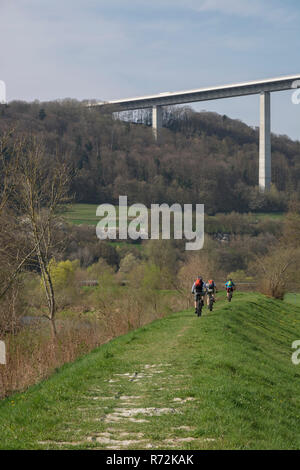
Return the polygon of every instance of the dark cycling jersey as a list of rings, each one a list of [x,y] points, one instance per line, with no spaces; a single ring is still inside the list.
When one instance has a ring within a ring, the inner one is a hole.
[[[205,284],[202,280],[199,284],[196,284],[196,281],[195,281],[192,287],[192,292],[193,294],[200,293],[205,291]]]

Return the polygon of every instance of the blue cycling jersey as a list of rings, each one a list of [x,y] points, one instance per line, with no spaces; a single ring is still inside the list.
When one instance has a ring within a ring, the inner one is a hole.
[[[235,285],[233,281],[227,281],[225,284],[226,289],[227,288],[236,286]]]

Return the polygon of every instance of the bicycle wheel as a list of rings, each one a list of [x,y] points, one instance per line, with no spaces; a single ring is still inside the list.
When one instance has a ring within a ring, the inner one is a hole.
[[[201,317],[202,313],[202,300],[198,300],[197,305],[197,316],[200,317]]]

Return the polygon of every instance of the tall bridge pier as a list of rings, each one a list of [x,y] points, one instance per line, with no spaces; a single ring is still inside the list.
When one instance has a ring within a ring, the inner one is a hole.
[[[270,92],[263,92],[260,96],[260,123],[259,146],[259,187],[262,192],[270,190],[271,182],[271,104],[271,97]]]
[[[152,108],[152,125],[154,138],[158,141],[160,130],[162,127],[162,107],[167,106],[212,100],[244,96],[257,94],[260,95],[260,123],[259,146],[259,168],[258,183],[259,187],[262,192],[269,190],[271,185],[271,93],[287,90],[294,90],[300,87],[300,75],[295,75],[271,79],[213,87],[177,92],[167,92],[154,95],[112,101],[93,104],[89,106],[98,106],[111,107],[112,112],[118,112],[131,110]]]
[[[159,140],[160,132],[161,127],[162,129],[163,117],[163,113],[162,106],[158,105],[159,106],[156,105],[152,107],[152,121],[153,135],[155,140],[157,141]]]

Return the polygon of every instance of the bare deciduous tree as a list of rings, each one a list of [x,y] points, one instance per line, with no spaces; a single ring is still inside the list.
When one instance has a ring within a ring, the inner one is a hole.
[[[22,140],[22,150],[19,156],[18,166],[15,176],[14,192],[12,198],[14,205],[15,211],[20,217],[29,241],[30,250],[27,259],[36,256],[46,297],[48,313],[46,317],[50,320],[54,337],[56,334],[55,316],[56,310],[55,294],[49,264],[51,257],[51,251],[55,244],[55,232],[57,228],[60,207],[69,201],[70,171],[67,163],[57,156],[48,155],[45,148],[44,144],[33,137]]]

